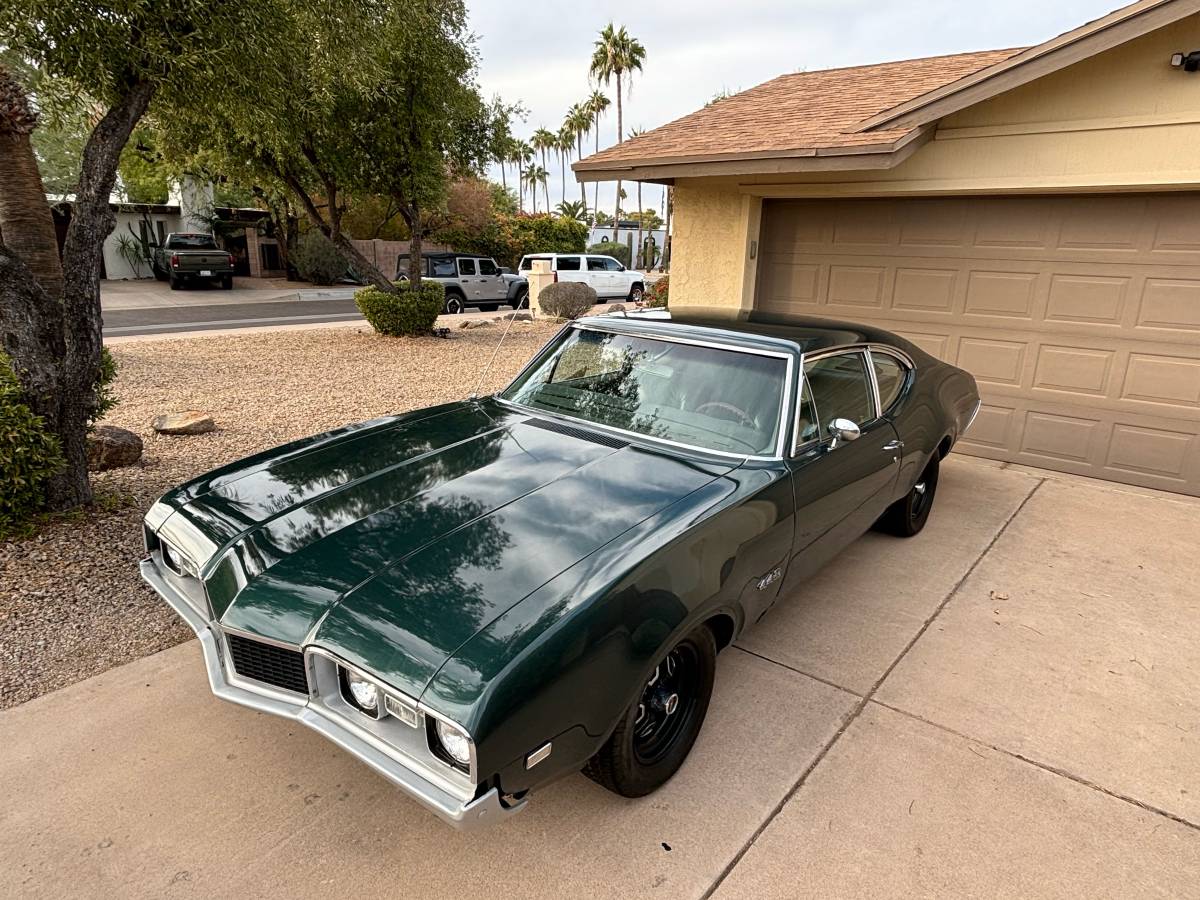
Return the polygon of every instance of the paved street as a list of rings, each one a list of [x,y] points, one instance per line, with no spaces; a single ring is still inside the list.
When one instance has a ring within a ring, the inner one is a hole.
[[[1200,895],[1200,562],[1195,553],[1200,501],[952,456],[944,466],[935,510],[924,533],[909,541],[869,533],[722,655],[709,719],[688,763],[664,789],[641,801],[624,801],[575,775],[534,796],[527,810],[497,829],[454,833],[361,765],[306,729],[212,699],[194,641],[0,713],[0,895],[29,897],[606,896],[705,897],[896,896],[1183,897]]]

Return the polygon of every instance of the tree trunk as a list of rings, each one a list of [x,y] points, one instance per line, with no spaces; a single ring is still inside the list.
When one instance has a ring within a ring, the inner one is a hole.
[[[65,354],[63,334],[62,309],[58,299],[47,294],[23,260],[0,242],[0,347],[10,358],[23,388],[23,399],[35,414],[42,416],[48,430],[58,434],[61,418],[60,389],[62,364]]]
[[[63,278],[53,218],[31,146],[28,135],[6,135],[0,132],[0,236],[10,253],[22,259],[45,292],[56,300],[62,292]]]
[[[587,210],[585,184],[581,179],[579,185],[581,193],[582,213],[586,219],[587,216]],[[583,132],[577,132],[577,154],[579,159],[582,160],[583,148]]]
[[[598,200],[599,184],[599,179],[594,184],[594,198],[593,211],[591,219],[591,226],[595,228],[597,215],[599,210]],[[598,154],[600,150],[600,119],[599,112],[595,113],[595,137],[596,153]]]
[[[619,70],[616,74],[617,92],[617,116],[618,120],[617,135],[617,144],[620,145],[623,141],[623,110],[621,76]],[[622,183],[619,178],[616,185],[616,195],[613,228],[613,241],[617,242],[620,217],[620,207]]]
[[[523,162],[518,157],[518,192],[519,190],[518,207],[519,213],[524,213],[524,197],[525,179]]]
[[[559,149],[560,163],[561,189],[561,202],[565,207],[566,201],[566,191],[565,170],[567,155],[567,151]]]
[[[401,214],[410,230],[410,239],[408,269],[408,277],[411,285],[416,288],[421,283],[423,271],[422,249],[423,245],[423,234],[425,225],[420,208],[414,204],[399,202]]]
[[[501,169],[502,179],[502,186],[505,192],[507,192],[506,173],[505,163],[502,158],[499,163]]]
[[[550,203],[548,189],[548,179],[542,179],[542,185],[544,194],[546,214],[550,214]],[[542,160],[543,164],[541,168],[542,172],[548,173],[548,160],[545,146],[542,149]]]

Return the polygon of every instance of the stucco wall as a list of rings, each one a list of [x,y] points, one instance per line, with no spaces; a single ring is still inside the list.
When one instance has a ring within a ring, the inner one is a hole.
[[[700,184],[694,187],[678,186],[674,192],[673,251],[671,263],[671,303],[704,306],[740,307],[744,295],[753,296],[753,279],[754,267],[749,264],[748,251],[750,240],[756,240],[762,200],[741,193],[737,188],[712,189]]]
[[[675,254],[672,264],[672,304],[720,301],[721,305],[752,306],[754,275],[747,256],[758,229],[758,207],[738,203],[739,197],[811,197],[1165,190],[1200,190],[1200,74],[1188,74],[1168,66],[1171,53],[1194,49],[1200,34],[1200,15],[1192,17],[943,119],[933,139],[891,170],[833,172],[710,179],[679,179],[676,184]]]

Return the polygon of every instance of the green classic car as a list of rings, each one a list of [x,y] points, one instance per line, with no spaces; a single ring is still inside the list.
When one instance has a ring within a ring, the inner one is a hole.
[[[328,737],[452,824],[470,826],[501,820],[523,808],[532,791],[579,769],[621,796],[644,796],[668,780],[687,757],[707,712],[718,651],[872,525],[903,537],[919,533],[931,511],[941,460],[971,423],[980,403],[973,378],[894,335],[861,325],[753,314],[699,313],[593,317],[570,323],[498,394],[388,417],[292,443],[218,469],[165,494],[146,515],[143,576],[198,634],[213,693],[234,702],[298,721]]]

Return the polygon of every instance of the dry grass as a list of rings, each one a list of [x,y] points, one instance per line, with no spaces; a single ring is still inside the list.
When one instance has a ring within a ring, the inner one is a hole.
[[[188,639],[192,634],[137,576],[137,562],[142,553],[141,518],[148,506],[168,488],[219,465],[282,442],[349,423],[463,398],[472,390],[501,333],[500,327],[453,331],[451,338],[383,339],[366,329],[341,328],[127,343],[112,348],[121,368],[116,388],[121,402],[105,422],[137,431],[146,443],[142,465],[93,476],[100,502],[96,508],[46,524],[32,538],[0,544],[0,708],[13,705]],[[553,333],[557,326],[514,323],[483,392],[500,388]],[[155,435],[148,424],[156,414],[192,408],[212,414],[219,430],[190,438]]]

